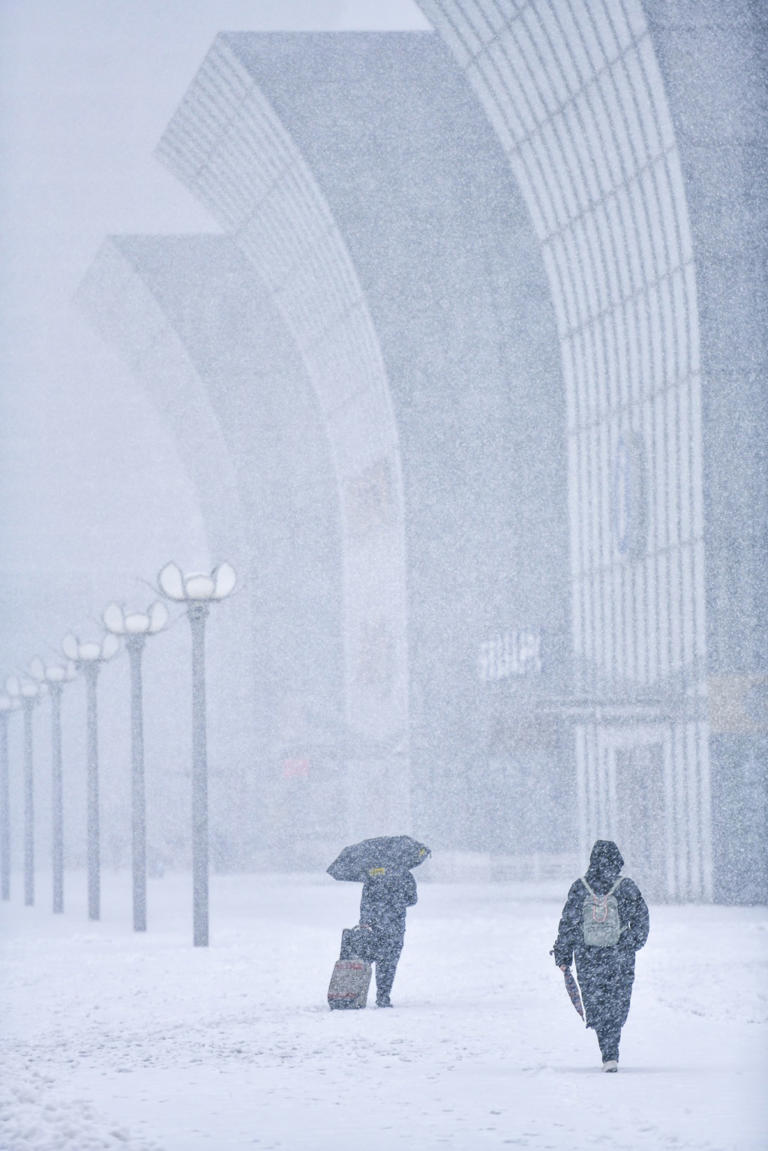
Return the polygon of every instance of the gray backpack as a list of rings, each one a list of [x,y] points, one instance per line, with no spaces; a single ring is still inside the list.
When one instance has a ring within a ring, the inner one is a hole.
[[[605,895],[599,895],[594,892],[583,876],[581,880],[586,890],[586,895],[584,901],[582,923],[584,944],[591,947],[612,947],[618,944],[623,929],[620,924],[618,903],[614,893],[622,881],[621,876]]]

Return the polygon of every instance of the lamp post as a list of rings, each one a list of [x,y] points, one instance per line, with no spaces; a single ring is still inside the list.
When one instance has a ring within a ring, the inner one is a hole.
[[[63,913],[63,783],[61,727],[61,697],[64,684],[72,680],[75,674],[73,666],[45,665],[38,656],[30,662],[30,672],[37,681],[47,686],[51,701],[51,724],[52,778],[51,790],[52,810],[52,869],[53,913]]]
[[[115,654],[119,646],[119,641],[116,636],[108,634],[99,642],[82,642],[70,632],[62,642],[62,649],[66,657],[73,661],[78,671],[82,671],[85,678],[87,694],[87,848],[88,870],[88,900],[89,918],[97,921],[100,917],[100,829],[99,806],[98,738],[97,693],[98,676],[101,665]]]
[[[130,662],[131,678],[132,843],[133,915],[134,931],[146,931],[146,810],[144,764],[142,670],[142,656],[147,636],[159,632],[167,623],[168,613],[164,603],[155,602],[144,612],[125,612],[119,604],[111,603],[103,613],[104,627],[114,636],[124,636]]]
[[[18,701],[9,695],[0,695],[0,893],[3,901],[10,900],[10,799],[8,749],[8,721],[10,713],[19,707]]]
[[[205,676],[205,623],[211,603],[223,600],[234,590],[236,579],[234,569],[226,562],[218,566],[210,574],[192,573],[184,575],[176,564],[170,562],[159,573],[158,582],[161,593],[171,601],[185,604],[192,636],[192,857],[193,881],[193,946],[207,946],[209,939],[209,922],[208,801]]]
[[[34,820],[34,781],[32,713],[41,692],[41,686],[33,681],[24,679],[20,682],[16,677],[10,677],[5,683],[9,695],[19,700],[24,713],[24,889],[26,906],[33,906],[35,897]]]

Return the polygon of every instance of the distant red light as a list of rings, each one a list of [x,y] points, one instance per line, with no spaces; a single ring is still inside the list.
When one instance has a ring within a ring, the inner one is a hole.
[[[288,758],[283,760],[283,778],[306,778],[309,776],[310,762],[308,758]]]

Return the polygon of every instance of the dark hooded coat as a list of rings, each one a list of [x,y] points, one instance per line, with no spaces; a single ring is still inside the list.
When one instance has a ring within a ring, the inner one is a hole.
[[[376,869],[381,873],[368,877],[363,886],[360,910],[360,922],[370,926],[377,932],[385,936],[402,940],[405,930],[406,914],[407,908],[417,903],[417,892],[416,883],[410,871]]]
[[[622,933],[618,944],[613,947],[589,947],[584,944],[582,925],[584,900],[587,892],[580,878],[572,884],[561,917],[553,954],[558,966],[571,965],[574,958],[588,1025],[599,1033],[620,1030],[628,1017],[635,969],[635,954],[646,942],[649,932],[649,917],[648,908],[636,884],[629,878],[624,878],[614,892],[617,902]],[[624,861],[618,848],[612,841],[598,840],[593,847],[585,878],[596,894],[603,895],[609,891],[620,874]]]

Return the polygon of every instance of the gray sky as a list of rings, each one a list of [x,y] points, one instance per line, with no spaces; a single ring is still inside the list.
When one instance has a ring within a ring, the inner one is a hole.
[[[3,165],[2,314],[0,425],[0,478],[3,512],[0,524],[0,562],[17,586],[30,576],[55,583],[58,572],[97,572],[94,597],[130,597],[136,577],[151,578],[158,564],[172,556],[189,569],[225,558],[206,555],[202,526],[172,440],[126,369],[93,333],[71,304],[72,295],[105,236],[116,233],[173,233],[217,230],[209,216],[152,156],[156,144],[218,30],[424,29],[428,23],[410,0],[68,0],[4,0],[0,6],[0,139]],[[13,648],[24,631],[18,620],[9,632],[0,621],[0,637],[11,662],[26,658]],[[33,651],[42,637],[29,639]],[[123,572],[125,585],[113,586]]]

